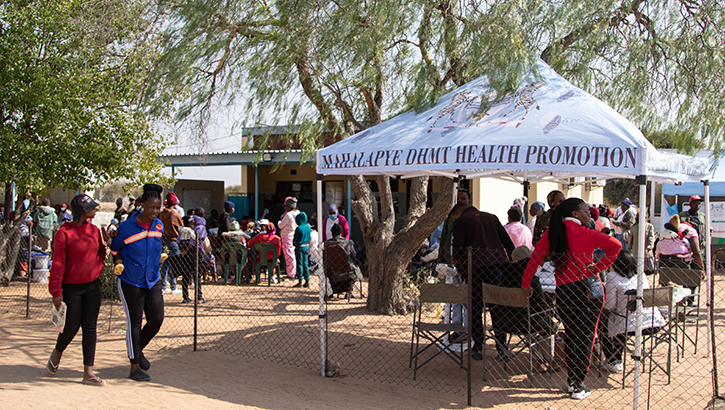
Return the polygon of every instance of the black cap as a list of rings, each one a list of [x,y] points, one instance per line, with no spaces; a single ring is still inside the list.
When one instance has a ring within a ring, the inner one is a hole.
[[[86,212],[99,207],[100,205],[96,202],[89,196],[85,194],[81,194],[74,197],[71,201],[70,205],[74,219],[78,218]]]

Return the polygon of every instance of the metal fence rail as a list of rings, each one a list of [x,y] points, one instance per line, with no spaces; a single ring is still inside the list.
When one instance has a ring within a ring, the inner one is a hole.
[[[521,339],[524,344],[514,349],[514,358],[497,348],[492,326],[522,325],[521,311],[510,310],[505,314],[493,303],[484,306],[480,292],[472,292],[470,306],[484,311],[485,337],[486,381],[483,360],[469,359],[482,345],[465,350],[474,337],[471,331],[463,332],[457,343],[453,343],[454,333],[446,333],[439,344],[419,354],[418,363],[433,359],[415,371],[412,355],[416,339],[414,322],[441,324],[455,322],[451,310],[462,309],[454,303],[419,303],[419,316],[414,320],[412,302],[410,314],[395,316],[382,315],[367,310],[367,279],[354,272],[342,272],[339,267],[356,259],[355,253],[327,254],[324,263],[322,249],[312,250],[309,287],[295,287],[299,281],[286,273],[287,262],[277,257],[278,266],[270,271],[278,283],[268,283],[268,269],[260,269],[258,285],[255,266],[260,263],[260,255],[245,247],[243,253],[218,247],[212,254],[192,250],[191,257],[168,259],[170,275],[177,278],[177,289],[181,290],[185,275],[191,301],[185,302],[183,293],[169,291],[164,294],[165,320],[157,339],[168,345],[238,354],[282,364],[314,369],[321,368],[321,350],[326,364],[324,371],[328,376],[348,376],[459,394],[464,398],[469,391],[469,367],[471,404],[486,407],[507,403],[521,403],[536,408],[575,409],[584,404],[570,399],[566,392],[567,376],[564,357],[567,334],[557,309],[545,314],[554,326],[550,335],[538,329],[523,339],[513,333],[507,333],[506,342],[510,349]],[[639,407],[655,409],[705,408],[713,396],[713,356],[708,352],[709,324],[704,296],[708,286],[703,283],[698,289],[703,295],[699,311],[694,307],[681,315],[684,302],[675,303],[672,308],[674,335],[671,357],[671,383],[662,368],[650,364],[650,358],[666,366],[668,347],[663,345],[654,348],[651,355],[643,357]],[[50,298],[47,287],[26,257],[19,255],[14,273],[7,287],[0,287],[0,311],[40,319],[50,317]],[[593,393],[586,404],[598,408],[619,409],[633,407],[633,374],[628,375],[622,387],[622,373],[605,368],[612,358],[600,359],[602,334],[601,328],[585,383]],[[492,280],[474,279],[478,268],[491,265],[490,254],[467,249],[457,265],[463,284],[487,283],[507,287],[520,280],[522,266],[502,265]],[[426,284],[458,283],[452,274],[431,264],[415,263],[409,268],[405,289],[411,301],[420,301],[421,289]],[[123,312],[113,293],[114,277],[109,267],[102,276],[105,296],[99,319],[99,329],[114,332],[125,332]],[[715,269],[713,273],[715,358],[722,359],[723,314],[718,295],[725,293],[725,270]],[[552,303],[550,281],[545,272],[540,274],[547,303]],[[324,340],[320,334],[320,280],[324,294]],[[463,325],[470,330],[473,324],[466,303],[463,307]],[[445,355],[447,347],[454,352],[465,351],[460,363]],[[646,278],[650,286],[659,286],[660,273]],[[631,372],[634,364],[629,351],[624,371]],[[527,341],[541,342],[530,353]],[[533,372],[527,374],[530,359]],[[660,309],[664,317],[670,312]],[[629,340],[626,351],[633,348]]]

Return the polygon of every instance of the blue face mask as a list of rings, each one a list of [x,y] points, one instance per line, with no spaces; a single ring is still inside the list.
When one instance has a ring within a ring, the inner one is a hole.
[[[333,220],[337,220],[339,214],[332,214],[334,215],[330,215],[330,218]]]

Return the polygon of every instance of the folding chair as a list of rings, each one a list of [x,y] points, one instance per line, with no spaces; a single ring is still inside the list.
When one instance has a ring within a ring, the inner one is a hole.
[[[227,285],[229,276],[230,265],[234,265],[236,273],[235,275],[236,281],[236,285],[239,287],[242,273],[244,272],[247,259],[247,250],[244,244],[237,242],[225,242],[222,248],[222,259],[224,262],[224,284]],[[248,271],[244,279],[249,279],[250,274]]]
[[[451,348],[452,344],[461,340],[450,340],[446,343],[445,337],[454,331],[463,336],[465,332],[464,323],[432,323],[423,321],[423,304],[428,303],[446,303],[463,305],[468,302],[468,284],[429,284],[425,283],[420,286],[420,295],[418,301],[414,301],[415,308],[414,312],[411,342],[410,362],[409,367],[413,367],[415,361],[414,374],[414,381],[418,375],[416,371],[442,353],[450,358],[463,369],[469,371],[464,365],[463,360],[464,356],[463,352],[469,349],[461,349],[457,352]],[[418,365],[418,357],[431,347],[435,347],[435,353],[422,363]],[[422,350],[419,346],[421,337],[429,342]],[[466,345],[470,350],[470,345],[466,335]]]
[[[659,287],[661,288],[643,289],[643,312],[647,309],[651,309],[652,316],[654,317],[656,309],[660,307],[667,307],[668,317],[664,327],[658,329],[654,328],[643,329],[641,349],[641,360],[643,365],[646,358],[649,358],[649,369],[650,377],[654,366],[659,368],[667,374],[668,378],[667,384],[670,384],[671,378],[671,352],[673,335],[672,332],[672,325],[673,287]],[[625,327],[629,323],[630,317],[635,314],[636,308],[636,291],[632,292],[628,291],[629,296],[625,318]],[[667,343],[667,365],[664,367],[654,359],[654,350],[659,346]],[[633,368],[626,372],[627,354],[626,348],[623,357],[623,366],[625,370],[623,373],[622,388],[624,388],[626,377],[635,370]],[[626,334],[626,345],[630,345],[634,348],[634,335]],[[649,347],[646,346],[649,341]]]
[[[323,256],[324,264],[324,272],[326,277],[330,280],[330,284],[332,288],[333,294],[346,291],[348,302],[350,301],[354,287],[354,271],[349,261],[347,252],[340,244],[334,243],[326,243]],[[364,295],[360,287],[360,297],[364,299]]]
[[[255,263],[255,284],[259,286],[261,275],[261,271],[263,270],[267,272],[268,280],[268,286],[271,286],[271,280],[275,270],[276,269],[278,283],[281,283],[280,270],[278,262],[279,255],[276,248],[272,244],[266,243],[257,243],[252,246],[252,251],[257,253],[259,256],[259,261]],[[271,259],[269,256],[270,252],[272,255]]]
[[[484,327],[485,331],[483,348],[484,382],[489,370],[499,362],[503,362],[506,370],[507,361],[512,361],[520,370],[528,375],[530,382],[533,387],[533,360],[536,353],[533,348],[548,340],[550,349],[547,369],[551,378],[553,374],[553,362],[555,343],[555,333],[535,342],[538,332],[532,328],[532,319],[542,315],[554,316],[554,309],[552,308],[532,313],[526,289],[520,288],[512,288],[496,286],[483,283]],[[487,324],[486,310],[488,305],[494,305],[526,309],[526,333],[510,333],[507,341],[509,345],[514,334],[519,338],[518,342],[512,347],[501,345],[494,335],[494,328],[488,329]],[[497,346],[504,354],[499,356],[492,364],[487,365],[486,342],[490,338],[496,342]],[[517,358],[520,353],[528,349],[529,359],[528,369],[521,364]],[[538,360],[544,362],[543,357]]]
[[[659,283],[664,286],[671,282],[689,288],[696,288],[698,291],[689,296],[696,298],[697,307],[687,307],[685,301],[675,304],[675,316],[676,324],[675,331],[677,343],[677,353],[676,357],[678,362],[680,357],[684,357],[685,347],[686,340],[694,345],[694,354],[697,354],[698,342],[700,311],[700,287],[702,283],[701,271],[694,269],[677,268],[660,266],[659,271]],[[695,318],[695,332],[694,337],[687,333],[687,316],[692,316],[694,312]],[[682,333],[681,340],[679,337],[680,330]],[[682,313],[682,321],[680,321],[680,313]]]

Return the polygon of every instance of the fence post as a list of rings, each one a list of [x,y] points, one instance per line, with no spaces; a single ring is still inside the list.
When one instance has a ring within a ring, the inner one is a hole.
[[[27,279],[26,307],[26,318],[29,318],[30,294],[31,282],[33,274],[33,261],[32,257],[33,239],[33,222],[27,222],[28,230],[29,234],[28,243],[28,256]]]
[[[319,263],[322,272],[319,276],[319,314],[318,314],[320,326],[320,343],[321,373],[322,377],[326,377],[326,330],[326,321],[325,302],[326,284],[324,270],[324,252],[321,252]],[[317,190],[317,201],[318,237],[322,240],[322,234],[324,230],[324,221],[322,217],[322,187],[323,177],[321,174],[317,174],[316,186]]]
[[[195,231],[195,247],[196,245],[195,254],[196,255],[195,262],[194,295],[194,321],[193,344],[193,351],[197,351],[198,322],[198,299],[199,277],[199,250],[198,235]]]
[[[472,349],[471,345],[472,333],[472,317],[471,313],[473,300],[472,299],[472,247],[467,247],[467,264],[468,298],[468,302],[466,318],[468,331],[467,340],[468,344],[467,363],[468,370],[467,379],[467,406],[472,406]],[[483,315],[487,314],[484,310]]]

